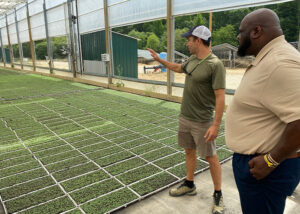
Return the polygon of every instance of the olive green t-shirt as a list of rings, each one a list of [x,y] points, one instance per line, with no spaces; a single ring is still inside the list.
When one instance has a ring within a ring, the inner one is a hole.
[[[203,122],[213,121],[213,112],[215,108],[215,97],[214,90],[219,89],[225,89],[225,69],[222,62],[214,55],[212,54],[205,59],[202,63],[200,58],[199,60],[194,54],[187,61],[183,63],[181,68],[192,75],[187,74],[186,76],[180,115],[186,118],[194,121]]]

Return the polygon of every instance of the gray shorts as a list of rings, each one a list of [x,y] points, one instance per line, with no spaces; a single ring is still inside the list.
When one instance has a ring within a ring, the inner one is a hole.
[[[200,157],[203,158],[210,156],[216,155],[216,145],[215,141],[211,141],[207,143],[205,141],[204,135],[208,129],[212,124],[212,122],[206,122],[202,123],[189,120],[181,116],[179,118],[178,140],[178,145],[181,147],[189,149],[196,149],[197,152]]]

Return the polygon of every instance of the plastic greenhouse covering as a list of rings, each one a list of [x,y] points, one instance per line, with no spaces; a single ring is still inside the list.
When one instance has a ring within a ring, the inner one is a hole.
[[[152,21],[166,18],[167,14],[167,0],[108,0],[108,16],[110,28]],[[208,12],[221,11],[242,8],[286,2],[292,0],[174,0],[174,8],[173,15],[178,16],[203,12]],[[103,0],[78,0],[78,12],[79,28],[81,34],[104,29],[104,5]],[[49,36],[52,37],[67,35],[68,31],[68,19],[67,0],[45,0],[46,12],[48,22]],[[44,0],[30,0],[28,4],[33,40],[38,40],[46,38],[43,6]],[[29,41],[26,11],[26,3],[16,6],[16,11],[19,30],[19,34],[21,43]],[[18,44],[17,40],[15,18],[15,13],[13,9],[7,15],[9,32],[10,36],[11,44]],[[6,22],[6,16],[0,17],[0,26],[3,45],[8,45]]]

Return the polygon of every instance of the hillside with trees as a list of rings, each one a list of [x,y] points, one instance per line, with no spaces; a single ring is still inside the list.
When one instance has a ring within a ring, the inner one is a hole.
[[[236,46],[238,45],[237,36],[240,23],[244,16],[254,10],[261,7],[256,7],[254,8],[247,8],[213,13],[212,38],[212,46],[219,44],[226,43]],[[159,20],[156,21],[145,23],[113,29],[114,31],[134,37],[139,39],[138,44],[138,48],[141,49],[151,48],[158,52],[166,51],[166,20]],[[288,42],[298,41],[299,33],[300,6],[299,1],[293,1],[291,2],[267,6],[264,6],[273,10],[278,14],[285,37]],[[188,51],[185,45],[185,39],[180,36],[183,32],[185,32],[191,27],[198,25],[202,25],[209,26],[209,13],[205,14],[200,14],[176,17],[175,20],[175,49],[180,52],[189,55]]]

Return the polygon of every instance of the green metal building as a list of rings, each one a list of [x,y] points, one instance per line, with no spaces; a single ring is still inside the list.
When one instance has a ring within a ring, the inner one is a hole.
[[[4,50],[6,58],[6,63],[10,63],[10,52],[8,48],[4,48]],[[2,51],[0,48],[0,61],[3,62],[4,62],[3,56],[2,55]]]
[[[138,60],[137,53],[137,39],[124,35],[118,33],[112,32],[112,46],[113,56],[114,76],[120,76],[134,78],[138,78],[138,68],[137,64]],[[101,69],[103,74],[107,74],[102,70],[106,67],[103,67],[104,63],[105,62],[101,62],[101,54],[106,53],[105,31],[100,31],[82,35],[81,34],[81,39],[82,55],[85,66],[85,73],[89,73],[89,69],[95,69],[96,65],[96,71],[100,73]],[[89,64],[93,63],[93,66],[86,66],[89,62]]]

